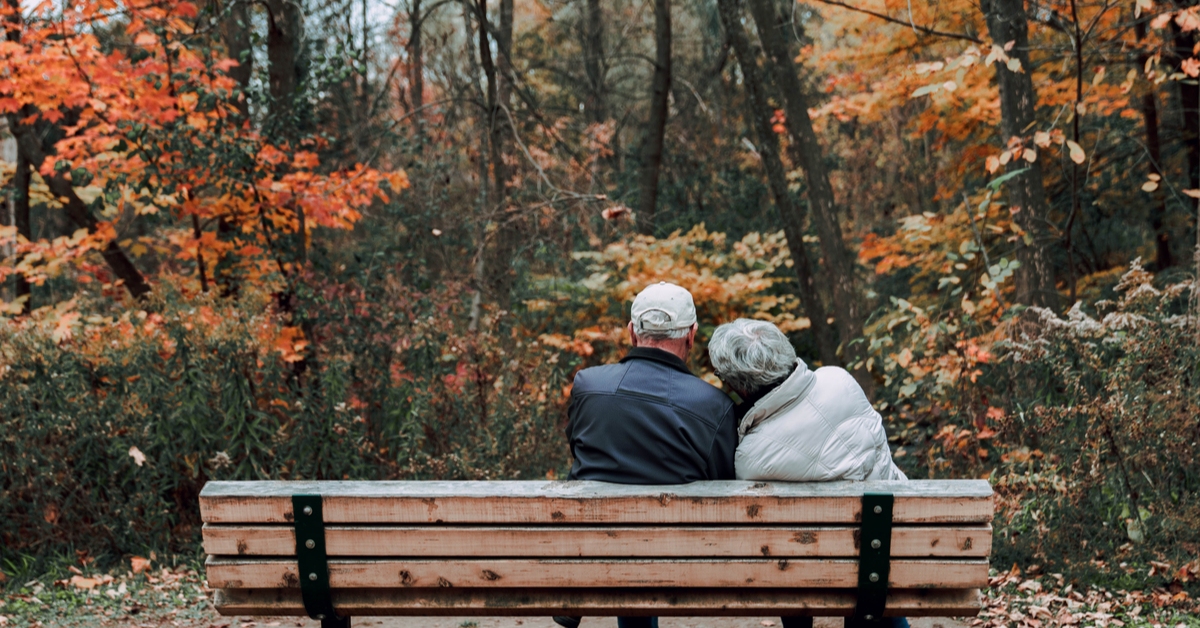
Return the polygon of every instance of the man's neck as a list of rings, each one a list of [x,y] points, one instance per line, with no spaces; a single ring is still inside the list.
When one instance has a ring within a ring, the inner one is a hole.
[[[647,343],[643,342],[636,345],[640,348],[655,349],[663,351],[674,355],[684,362],[687,362],[687,351],[677,343]]]

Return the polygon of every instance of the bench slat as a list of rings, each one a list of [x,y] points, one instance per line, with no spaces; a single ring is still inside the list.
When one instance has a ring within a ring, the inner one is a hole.
[[[866,491],[892,492],[895,496],[893,518],[896,523],[990,523],[993,513],[991,486],[984,480],[925,480],[900,482],[762,483],[723,481],[671,486],[636,486],[589,482],[534,481],[470,482],[208,482],[200,495],[202,519],[209,523],[290,523],[293,517],[291,494],[318,493],[324,496],[323,510],[326,523],[587,524],[698,524],[851,523],[860,520],[861,496]]]
[[[341,611],[352,615],[373,616],[543,616],[560,615],[573,610],[584,616],[643,615],[676,616],[777,616],[782,609],[791,609],[796,615],[849,616],[855,607],[856,596],[853,590],[757,589],[504,589],[466,589],[457,587],[432,589],[343,589],[333,591],[334,606]],[[974,616],[981,607],[980,593],[974,589],[889,590],[885,616]],[[220,614],[228,616],[251,615],[302,616],[306,615],[298,589],[227,589],[217,591],[213,603]]]
[[[688,559],[453,559],[447,560],[343,559],[328,561],[332,588],[469,587],[530,587],[535,588],[672,586],[677,587],[856,587],[858,561],[847,559],[728,559],[722,560]],[[904,559],[891,562],[889,586],[896,588],[958,588],[987,586],[988,561],[977,559]],[[294,560],[278,559],[226,558],[210,556],[205,566],[210,587],[219,588],[287,588],[299,586],[298,568]]]
[[[334,525],[326,528],[326,550],[329,556],[484,557],[816,557],[857,557],[857,527],[617,527],[601,528],[570,526],[538,527],[444,527],[432,526],[376,527]],[[892,557],[986,557],[990,552],[992,536],[991,525],[959,525],[955,526],[898,527],[893,529],[891,552]],[[205,524],[203,529],[204,549],[209,555],[288,556],[295,555],[295,534],[290,526],[221,525]]]

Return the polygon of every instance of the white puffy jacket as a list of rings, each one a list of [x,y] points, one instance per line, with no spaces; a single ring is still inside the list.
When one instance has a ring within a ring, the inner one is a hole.
[[[823,367],[813,371],[799,358],[796,369],[783,383],[756,402],[739,424],[739,444],[734,458],[737,479],[816,482],[842,480],[907,480],[906,475],[893,463],[880,414],[874,410],[860,386],[845,369],[834,367]]]

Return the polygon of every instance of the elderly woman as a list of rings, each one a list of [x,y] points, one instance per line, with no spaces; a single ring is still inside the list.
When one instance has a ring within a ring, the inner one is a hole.
[[[738,431],[739,441],[734,458],[737,479],[818,482],[840,480],[907,480],[893,462],[880,415],[874,410],[860,386],[845,369],[825,366],[813,371],[800,359],[784,334],[770,322],[740,319],[717,328],[709,344],[709,355],[718,377],[744,400]]]
[[[812,372],[798,356],[785,335],[771,323],[745,318],[717,327],[709,344],[709,355],[718,377],[744,400],[738,412],[744,412],[738,426],[739,442],[735,455],[735,470],[737,479],[817,482],[840,480],[907,480],[893,462],[880,415],[874,410],[860,386],[846,370],[836,367],[823,367]],[[812,617],[782,617],[783,628],[813,628]],[[889,618],[890,628],[909,628],[906,618]]]
[[[735,470],[737,479],[817,482],[840,480],[907,480],[893,462],[880,415],[874,410],[860,386],[845,369],[825,366],[812,372],[798,356],[785,335],[771,323],[745,318],[717,327],[709,344],[710,359],[719,378],[743,399],[738,430],[739,440],[735,455]],[[782,617],[783,628],[812,628],[812,617]],[[905,618],[890,618],[891,628],[909,628]]]

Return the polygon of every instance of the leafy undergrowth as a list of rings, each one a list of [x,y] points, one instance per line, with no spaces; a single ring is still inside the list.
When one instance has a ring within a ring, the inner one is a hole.
[[[1200,604],[1177,584],[1167,588],[1156,588],[1145,591],[1112,589],[1094,586],[1079,586],[1066,582],[1062,574],[1051,574],[1025,578],[1015,565],[1012,570],[990,578],[989,587],[984,596],[984,608],[977,617],[969,621],[969,626],[985,628],[1047,628],[1059,626],[1085,628],[1200,628]]]
[[[151,570],[137,563],[139,574],[129,570],[122,574],[86,573],[74,568],[61,579],[48,578],[31,580],[10,589],[0,597],[0,625],[4,628],[87,626],[157,627],[164,626],[211,626],[216,615],[209,601],[210,590],[204,584],[202,575],[192,566]],[[231,625],[227,620],[217,625]]]

